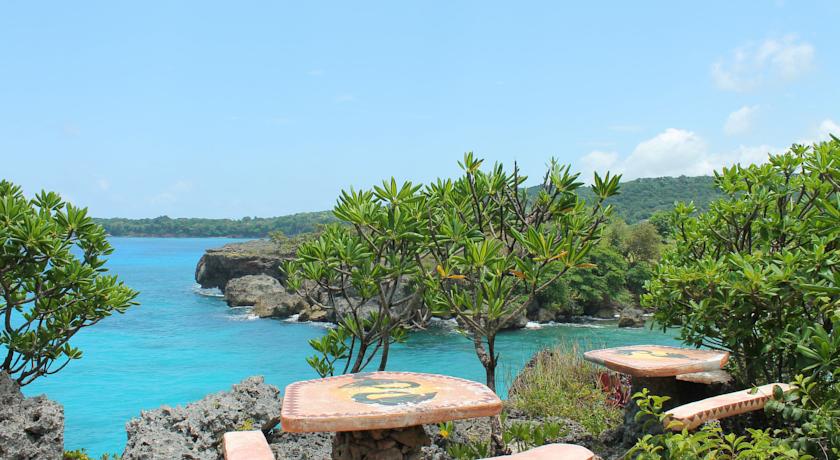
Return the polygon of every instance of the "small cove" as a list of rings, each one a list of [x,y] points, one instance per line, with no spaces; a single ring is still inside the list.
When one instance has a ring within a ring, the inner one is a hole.
[[[122,452],[125,441],[125,423],[144,410],[196,401],[209,393],[226,390],[250,375],[264,375],[267,382],[282,388],[293,381],[317,377],[304,360],[311,353],[306,341],[322,335],[325,325],[255,319],[246,308],[228,308],[222,298],[212,292],[198,289],[193,278],[196,263],[206,249],[237,240],[212,238],[111,238],[115,251],[107,266],[129,285],[141,293],[138,299],[141,305],[81,332],[73,342],[84,351],[84,357],[56,375],[39,380],[23,389],[27,395],[45,394],[64,405],[66,418],[65,449],[87,448],[90,453]],[[643,343],[677,344],[670,335],[648,329],[618,329],[613,321],[600,321],[595,323],[550,325],[535,329],[506,332],[497,339],[502,361],[498,376],[503,386],[539,348],[563,342],[580,344],[582,349]],[[411,334],[407,343],[394,346],[388,369],[438,373],[482,381],[483,369],[477,361],[471,343],[450,329],[442,325]]]

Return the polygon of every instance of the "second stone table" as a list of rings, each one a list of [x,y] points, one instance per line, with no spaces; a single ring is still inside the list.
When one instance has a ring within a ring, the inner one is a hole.
[[[292,383],[286,387],[281,414],[282,430],[289,432],[336,432],[333,441],[333,459],[348,460],[359,460],[371,458],[392,459],[420,459],[422,446],[430,443],[422,425],[455,420],[499,415],[502,407],[501,399],[481,383],[442,375],[404,372],[374,372],[345,375]]]
[[[666,409],[708,397],[708,385],[701,383],[706,372],[712,377],[728,362],[729,352],[720,351],[682,348],[659,345],[635,345],[589,351],[583,354],[586,360],[600,364],[612,370],[632,376],[631,395],[645,388],[653,395],[666,396],[670,398],[665,405]],[[644,433],[644,423],[634,420],[639,407],[632,401],[626,406],[623,438],[624,444],[631,444]],[[660,429],[657,424],[654,429]]]

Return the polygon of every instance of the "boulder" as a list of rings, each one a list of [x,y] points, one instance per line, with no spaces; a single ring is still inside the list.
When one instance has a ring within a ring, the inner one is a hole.
[[[251,312],[262,318],[271,317],[284,318],[300,313],[310,305],[305,298],[297,294],[293,294],[283,290],[283,292],[274,292],[260,295],[257,299]]]
[[[28,398],[24,397],[17,384],[4,372],[0,372],[0,458],[13,460],[62,459],[64,448],[64,414],[62,405],[48,399],[44,395]]]
[[[635,309],[629,308],[622,311],[620,315],[618,323],[618,327],[622,328],[633,327],[645,327],[645,322],[642,311]]]
[[[264,383],[263,377],[250,377],[233,386],[231,391],[212,394],[197,402],[173,408],[166,406],[154,410],[141,412],[140,417],[131,420],[126,424],[127,442],[123,456],[124,460],[185,459],[202,460],[216,460],[221,458],[221,440],[226,431],[259,429],[270,420],[279,416],[282,404],[278,388]]]
[[[303,322],[335,322],[336,318],[335,317],[334,310],[325,308],[321,305],[316,304],[314,305],[310,305],[304,308],[299,314],[298,321]]]
[[[268,240],[255,240],[239,243],[231,243],[220,248],[208,249],[198,262],[195,273],[195,280],[204,288],[218,288],[224,292],[229,281],[233,279],[249,275],[267,275],[283,282],[284,278],[279,268],[284,260],[294,258],[294,252],[288,252],[281,250],[280,246]]]
[[[242,277],[231,279],[225,287],[225,298],[228,305],[232,307],[239,306],[254,306],[261,297],[267,297],[265,304],[269,303],[268,298],[272,297],[277,298],[286,295],[286,291],[277,279],[266,275],[248,275]]]

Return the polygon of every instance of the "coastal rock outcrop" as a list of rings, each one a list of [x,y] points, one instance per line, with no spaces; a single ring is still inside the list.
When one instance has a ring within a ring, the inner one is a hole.
[[[645,320],[643,316],[643,312],[640,310],[632,308],[625,308],[620,314],[618,322],[618,327],[622,328],[635,327],[645,327]]]
[[[247,275],[242,277],[231,279],[226,285],[224,291],[225,299],[229,306],[233,307],[240,306],[254,306],[261,296],[276,296],[285,294],[285,290],[277,279],[267,275],[262,274],[260,275]]]
[[[220,248],[208,249],[196,265],[195,280],[204,288],[218,288],[224,292],[226,286],[230,280],[248,275],[258,275],[263,274],[283,281],[283,276],[279,268],[283,261],[294,257],[294,252],[286,253],[276,244],[268,240],[255,240],[228,244]]]
[[[217,460],[221,458],[220,443],[224,432],[243,429],[258,429],[270,420],[279,416],[282,405],[279,388],[264,383],[263,377],[250,377],[233,386],[231,391],[212,394],[197,402],[173,408],[166,406],[154,410],[141,412],[140,417],[133,419],[126,424],[127,442],[123,456],[124,460],[185,459],[204,460]]]
[[[43,395],[25,398],[17,384],[4,372],[0,372],[0,458],[22,460],[58,459],[62,457],[64,446],[64,414],[62,405],[48,399]]]

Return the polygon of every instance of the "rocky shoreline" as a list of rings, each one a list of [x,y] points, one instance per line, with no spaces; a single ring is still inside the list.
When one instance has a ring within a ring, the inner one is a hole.
[[[299,321],[329,322],[336,323],[342,304],[337,305],[338,312],[332,307],[319,302],[311,302],[302,296],[287,291],[284,285],[285,278],[279,268],[284,261],[294,258],[294,250],[280,250],[278,245],[268,240],[253,240],[245,242],[228,244],[222,247],[207,250],[198,262],[195,273],[195,280],[203,288],[218,288],[223,294],[228,305],[232,307],[251,306],[253,314],[262,318],[286,318],[295,317]],[[571,322],[580,318],[561,317],[556,309],[549,305],[534,304],[508,325],[508,329],[521,329],[532,323]],[[642,311],[632,308],[626,308],[616,311],[616,306],[607,306],[595,315],[602,319],[618,319],[618,327],[642,327],[646,323]],[[372,302],[367,307],[373,312],[376,308],[376,304]],[[417,324],[422,327],[428,324]]]
[[[263,429],[273,453],[278,460],[321,460],[332,457],[333,433],[287,433],[279,426],[273,426],[283,404],[279,388],[264,382],[263,377],[250,377],[233,386],[230,391],[216,393],[182,407],[163,407],[141,413],[140,417],[133,419],[126,424],[128,438],[123,460],[150,460],[166,458],[187,458],[197,460],[216,460],[221,458],[220,440],[226,431]],[[422,459],[427,460],[450,460],[445,447],[450,443],[461,443],[489,438],[489,419],[483,418],[455,421],[454,430],[444,438],[435,424],[422,427],[431,443],[422,448]],[[596,451],[605,459],[616,458],[616,449],[608,446],[614,442],[610,432],[599,438],[592,437],[582,426],[571,420],[554,417],[535,419],[507,407],[507,423],[522,422],[534,424],[553,422],[562,425],[561,435],[549,441],[579,444]]]

